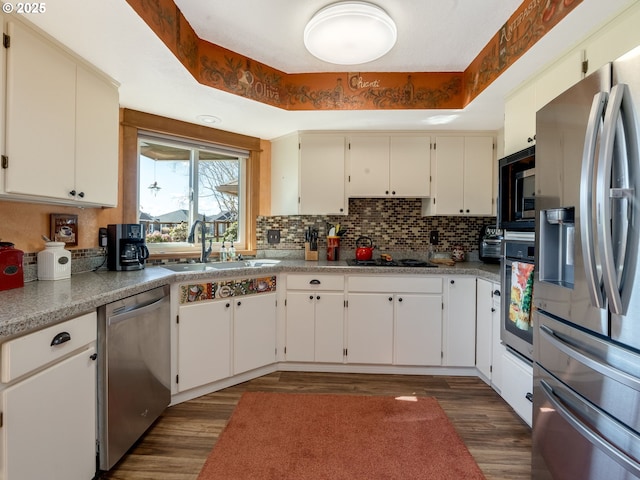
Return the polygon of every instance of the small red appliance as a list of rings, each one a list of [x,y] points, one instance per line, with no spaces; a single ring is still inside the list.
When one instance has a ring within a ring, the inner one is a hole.
[[[14,248],[14,244],[9,242],[0,242],[0,291],[16,288],[24,287],[23,258],[23,251]]]
[[[356,241],[356,260],[360,261],[364,261],[371,260],[372,258],[374,247],[372,240],[368,237],[359,237]]]

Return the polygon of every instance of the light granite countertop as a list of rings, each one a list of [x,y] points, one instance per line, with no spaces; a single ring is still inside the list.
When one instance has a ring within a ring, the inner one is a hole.
[[[72,275],[70,279],[50,281],[37,281],[26,283],[23,288],[0,291],[0,342],[48,326],[93,310],[102,305],[160,286],[183,281],[210,278],[232,278],[284,273],[309,272],[346,274],[429,275],[470,275],[496,282],[500,282],[499,265],[479,262],[461,262],[452,267],[425,268],[417,267],[349,267],[345,261],[332,262],[326,261],[283,260],[275,266],[256,268],[244,268],[228,270],[178,273],[158,266],[148,267],[140,271],[118,272],[103,270]]]

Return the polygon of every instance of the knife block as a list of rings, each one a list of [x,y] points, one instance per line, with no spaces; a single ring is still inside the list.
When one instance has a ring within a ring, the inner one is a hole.
[[[310,249],[310,244],[309,242],[305,242],[305,260],[310,261],[317,261],[318,259],[318,252],[316,249],[315,251]]]

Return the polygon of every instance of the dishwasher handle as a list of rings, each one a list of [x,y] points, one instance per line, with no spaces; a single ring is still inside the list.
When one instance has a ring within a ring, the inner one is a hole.
[[[113,313],[107,320],[108,325],[114,325],[121,322],[144,313],[158,309],[163,302],[168,301],[168,296],[165,296],[151,303],[142,306],[138,305],[125,306],[113,312]]]

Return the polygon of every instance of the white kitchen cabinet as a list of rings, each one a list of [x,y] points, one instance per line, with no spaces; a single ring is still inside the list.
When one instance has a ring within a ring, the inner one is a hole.
[[[7,51],[6,112],[6,161],[2,194],[18,199],[85,206],[115,206],[117,202],[118,172],[118,137],[119,109],[117,88],[108,80],[20,21],[9,21],[6,28],[11,42]]]
[[[304,133],[286,136],[272,141],[272,215],[325,215],[330,214],[343,215],[347,213],[348,207],[345,191],[345,156],[346,140],[343,134]]]
[[[536,123],[536,112],[535,83],[529,82],[514,92],[506,98],[505,105],[504,144],[504,155],[506,156],[527,148],[535,143]]]
[[[393,363],[393,327],[394,295],[385,293],[348,293],[347,352],[347,363],[388,364]]]
[[[3,373],[3,383],[0,387],[2,415],[2,427],[0,431],[0,477],[6,480],[35,479],[45,478],[55,480],[81,479],[86,480],[93,478],[96,470],[96,336],[97,328],[95,311],[5,343],[2,347]],[[54,338],[60,339],[60,343],[51,345]]]
[[[348,197],[396,197],[413,198],[428,197],[430,193],[430,137],[422,135],[352,135],[349,140],[349,178]]]
[[[493,387],[496,391],[500,392],[502,383],[502,356],[505,350],[500,337],[500,301],[501,295],[500,284],[479,278],[477,282],[476,325],[477,330],[476,339],[476,366],[482,378]]]
[[[468,137],[456,136],[444,136],[436,138],[434,150],[434,159],[432,163],[432,175],[431,198],[423,200],[423,215],[491,215],[493,210],[493,184],[494,160],[493,137],[487,136]]]
[[[505,103],[504,150],[504,156],[509,155],[529,147],[535,143],[536,127],[536,112],[561,93],[579,81],[583,78],[582,67],[583,50],[575,50],[560,59],[508,96]]]
[[[396,277],[374,276],[353,276],[348,278],[347,345],[347,362],[352,363],[369,363],[425,366],[441,364],[442,348],[441,338],[442,328],[442,277]]]
[[[230,298],[221,300],[205,301],[184,305],[179,308],[178,333],[178,391],[184,391],[231,376],[231,355],[233,310]]]
[[[503,355],[503,375],[501,396],[528,425],[532,427],[533,399],[533,369],[531,364],[526,362],[509,351],[505,351]]]
[[[341,363],[344,357],[344,342],[343,338],[344,322],[344,275],[320,275],[294,274],[287,276],[286,320],[286,349],[285,353],[287,361]]]
[[[254,295],[233,298],[234,317],[233,322],[233,373],[237,374],[274,363],[276,359],[276,293]]]
[[[444,358],[443,364],[447,366],[472,367],[476,362],[475,354],[476,336],[476,277],[456,276],[445,278],[445,300],[446,316],[444,320],[445,327],[443,344]]]
[[[394,365],[412,365],[429,366],[440,365],[442,361],[442,294],[397,294],[394,304],[395,310],[394,355]]]
[[[487,383],[491,383],[492,373],[492,359],[493,349],[492,345],[493,337],[493,313],[492,282],[478,278],[477,282],[476,315],[476,366],[482,379]]]

